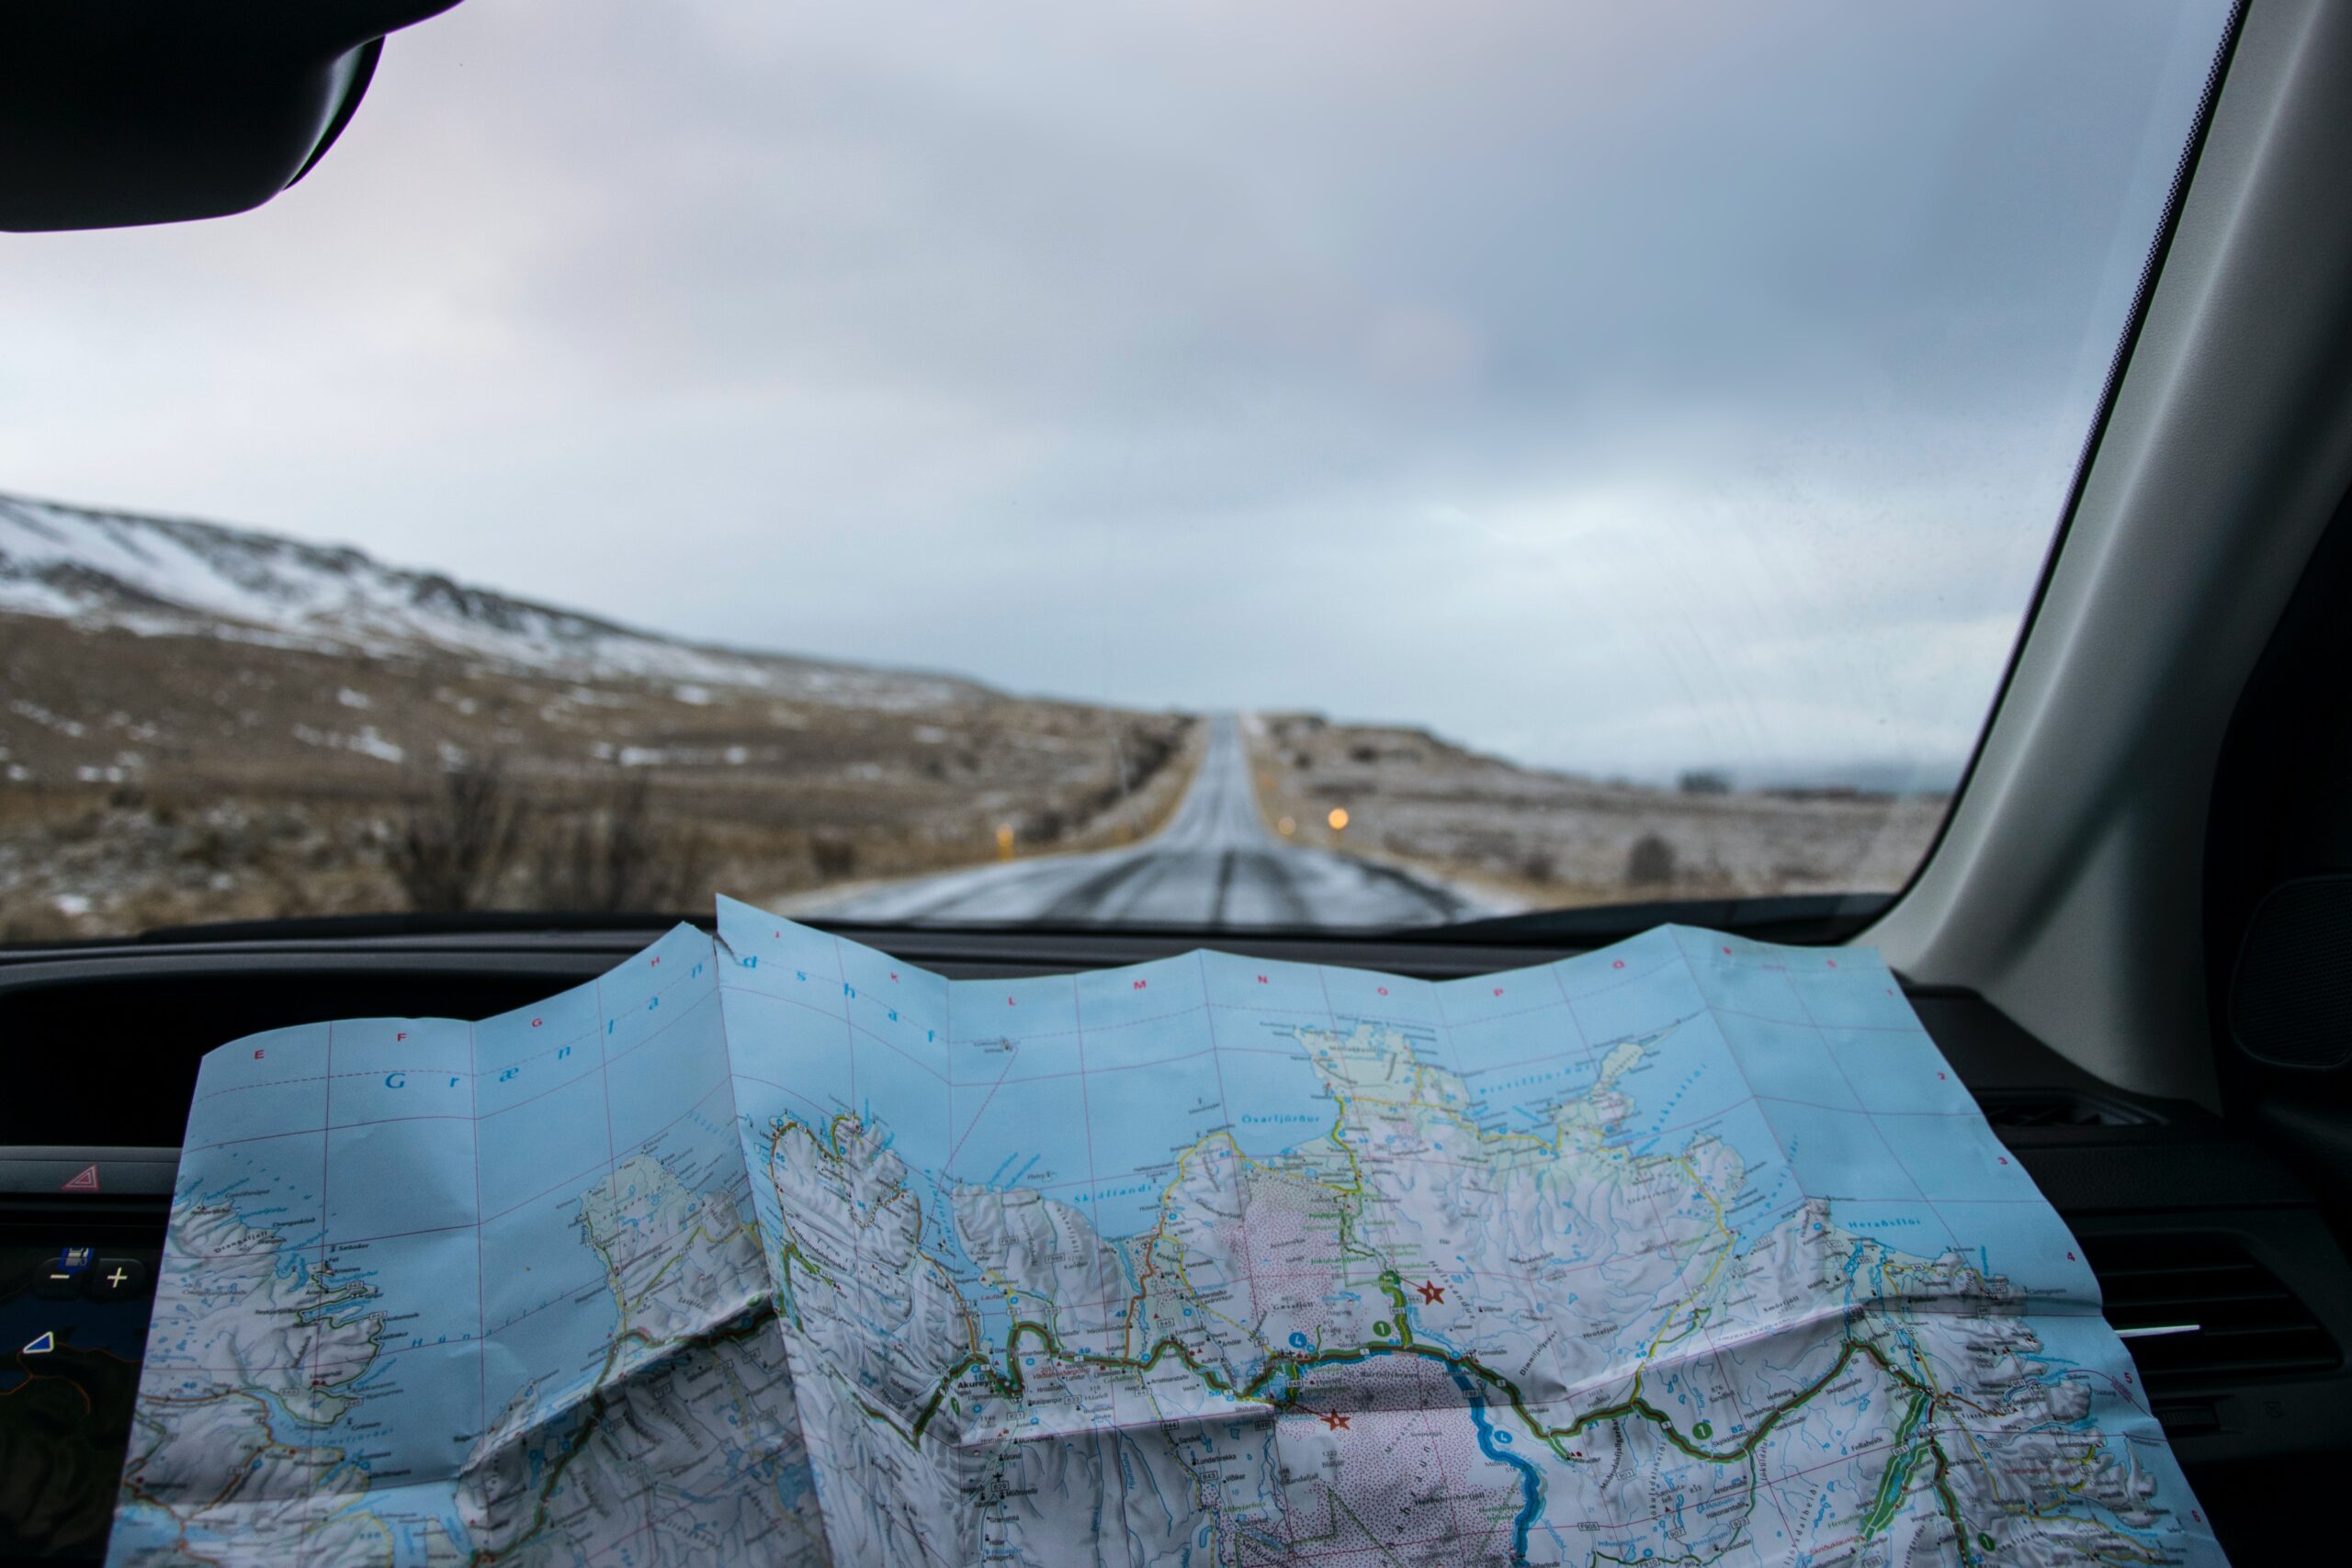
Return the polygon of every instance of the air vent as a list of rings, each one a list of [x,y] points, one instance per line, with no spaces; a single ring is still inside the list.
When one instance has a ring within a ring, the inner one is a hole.
[[[2165,1119],[2153,1111],[2103,1096],[2063,1089],[2004,1089],[1977,1090],[1975,1097],[1989,1123],[2000,1127],[2109,1127],[2161,1124]]]
[[[2152,1397],[2335,1369],[2341,1361],[2338,1348],[2301,1300],[2233,1235],[2215,1233],[2149,1233],[2082,1236],[2084,1254],[2102,1286],[2108,1320],[2125,1339]]]

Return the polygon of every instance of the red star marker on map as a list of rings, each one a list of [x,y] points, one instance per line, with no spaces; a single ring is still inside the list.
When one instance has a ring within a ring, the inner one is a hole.
[[[1443,1303],[1444,1298],[1444,1289],[1431,1282],[1426,1281],[1418,1288],[1424,1304]]]
[[[1333,1430],[1348,1428],[1350,1425],[1350,1418],[1345,1415],[1334,1412],[1322,1414],[1320,1417],[1326,1424],[1328,1428]]]

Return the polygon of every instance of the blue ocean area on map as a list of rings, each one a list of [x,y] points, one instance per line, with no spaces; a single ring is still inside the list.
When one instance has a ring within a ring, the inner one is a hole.
[[[721,899],[714,935],[684,925],[597,980],[492,1021],[356,1020],[252,1037],[208,1056],[192,1108],[112,1561],[557,1562],[1067,1562],[1104,1551],[1137,1562],[1805,1561],[2221,1560],[2064,1224],[2002,1146],[1873,953],[1771,946],[1673,926],[1551,964],[1442,983],[1205,951],[1080,975],[949,980],[855,942]]]

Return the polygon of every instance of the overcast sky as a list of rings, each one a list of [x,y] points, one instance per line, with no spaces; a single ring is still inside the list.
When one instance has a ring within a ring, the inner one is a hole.
[[[966,671],[1012,689],[1155,705],[1292,706],[1416,723],[1531,761],[1647,776],[1702,763],[1761,774],[1895,761],[1949,773],[1971,746],[2041,563],[2226,11],[2226,0],[1600,6],[1564,0],[614,4],[609,0],[474,0],[391,41],[361,114],[310,180],[258,212],[207,224],[0,242],[0,490],[351,541],[388,558],[704,639]]]

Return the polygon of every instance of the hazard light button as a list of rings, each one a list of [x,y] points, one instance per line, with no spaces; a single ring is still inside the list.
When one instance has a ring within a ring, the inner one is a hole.
[[[15,1195],[62,1196],[69,1200],[108,1201],[128,1198],[169,1198],[174,1189],[179,1150],[164,1147],[19,1145],[0,1147],[0,1197]]]

